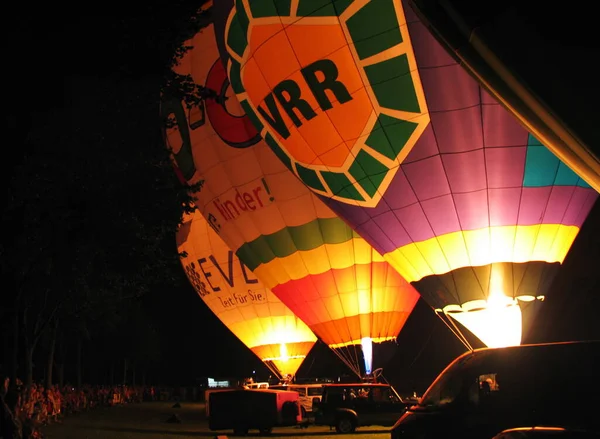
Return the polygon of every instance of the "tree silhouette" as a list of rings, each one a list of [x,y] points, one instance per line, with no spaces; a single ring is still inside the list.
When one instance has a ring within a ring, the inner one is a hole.
[[[15,33],[9,53],[19,67],[6,98],[14,104],[8,117],[11,151],[2,164],[2,241],[0,245],[0,267],[4,290],[0,318],[5,341],[3,372],[23,377],[27,384],[46,373],[47,383],[52,383],[52,369],[57,351],[95,341],[107,333],[106,328],[127,322],[127,313],[138,308],[138,299],[151,291],[179,281],[181,268],[174,242],[175,231],[190,200],[187,190],[177,180],[163,140],[159,113],[161,90],[168,86],[167,74],[173,61],[181,51],[181,43],[207,23],[206,13],[195,13],[203,2],[154,2],[129,15],[125,10],[115,19],[89,17],[79,25],[75,19],[71,26],[84,26],[89,33],[98,32],[98,37],[76,42],[69,32],[54,34],[57,22],[29,17]],[[45,36],[48,50],[33,55],[26,50],[30,44],[38,44]],[[48,355],[45,368],[35,358],[40,344]],[[40,82],[39,64],[47,66],[47,73]]]

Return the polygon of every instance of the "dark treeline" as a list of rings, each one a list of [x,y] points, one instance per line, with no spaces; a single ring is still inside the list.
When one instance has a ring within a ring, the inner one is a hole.
[[[50,383],[139,383],[164,380],[164,357],[174,357],[178,344],[166,339],[163,326],[173,325],[173,314],[186,314],[172,309],[168,302],[169,294],[186,286],[173,238],[183,212],[188,209],[189,196],[175,176],[162,135],[159,113],[161,92],[180,44],[204,24],[205,17],[196,13],[204,1],[192,2],[155,2],[126,9],[105,5],[98,14],[78,17],[56,10],[40,11],[35,15],[14,13],[15,26],[7,45],[11,80],[6,82],[4,96],[7,103],[5,154],[1,164],[2,216],[0,255],[2,288],[0,314],[3,343],[0,374],[13,378],[19,377],[27,386],[34,381]]]

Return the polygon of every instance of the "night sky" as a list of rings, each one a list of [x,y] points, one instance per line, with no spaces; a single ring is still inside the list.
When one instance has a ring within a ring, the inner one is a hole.
[[[154,2],[126,10],[104,2],[95,5],[93,15],[75,10],[59,10],[61,6],[47,5],[34,16],[17,14],[11,20],[13,26],[5,65],[14,72],[15,82],[5,84],[5,95],[12,118],[40,116],[49,108],[63,106],[74,112],[86,111],[85,104],[77,95],[90,96],[118,77],[143,85],[160,73],[159,57],[164,56],[161,40],[170,36],[173,22],[190,10],[190,6],[180,2]],[[177,376],[184,382],[203,376],[249,376],[254,370],[260,375],[268,374],[267,369],[212,314],[183,278],[183,286],[165,292],[162,300],[158,299],[149,306],[161,329],[161,335],[170,347],[159,368],[161,376]],[[600,338],[600,325],[597,315],[600,299],[600,205],[597,204],[582,229],[550,291],[541,316],[526,341],[534,342]],[[394,355],[385,369],[385,375],[401,389],[422,391],[448,362],[466,350],[427,306],[420,300],[398,339]],[[344,369],[339,361],[323,346],[317,345],[298,373],[299,377],[342,373]],[[158,129],[158,119],[145,115],[149,129]],[[9,132],[9,138],[20,133]],[[85,87],[80,94],[77,87]]]

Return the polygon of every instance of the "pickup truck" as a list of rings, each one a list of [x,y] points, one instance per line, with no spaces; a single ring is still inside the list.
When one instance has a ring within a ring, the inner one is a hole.
[[[324,384],[321,401],[314,401],[313,411],[316,425],[327,425],[335,428],[338,433],[353,433],[357,427],[374,425],[387,426],[393,426],[406,410],[409,404],[403,402],[394,389],[389,384],[375,383],[357,383],[353,384]]]

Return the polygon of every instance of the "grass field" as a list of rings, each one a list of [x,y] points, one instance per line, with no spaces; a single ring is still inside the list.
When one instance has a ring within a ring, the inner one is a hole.
[[[64,418],[61,423],[47,426],[44,430],[47,439],[183,439],[203,437],[212,437],[225,434],[230,436],[231,432],[214,432],[209,430],[204,414],[204,405],[200,403],[182,403],[180,408],[173,408],[173,402],[156,402],[152,403],[131,404],[109,408],[102,408]],[[305,429],[290,427],[275,428],[270,438],[284,437],[288,439],[316,436],[320,439],[351,439],[351,435],[338,435],[327,427],[310,426]],[[389,439],[388,430],[381,427],[366,427],[357,431],[356,435],[363,439]],[[177,414],[182,423],[167,423],[166,420],[173,414]],[[249,437],[258,437],[258,433],[250,432]]]

